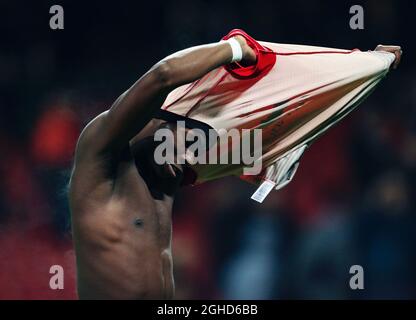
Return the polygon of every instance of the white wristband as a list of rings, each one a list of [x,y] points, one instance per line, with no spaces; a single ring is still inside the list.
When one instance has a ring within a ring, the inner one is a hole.
[[[240,44],[236,39],[232,38],[229,39],[223,42],[227,42],[231,47],[233,56],[231,62],[229,63],[237,62],[241,61],[243,56],[242,48]]]

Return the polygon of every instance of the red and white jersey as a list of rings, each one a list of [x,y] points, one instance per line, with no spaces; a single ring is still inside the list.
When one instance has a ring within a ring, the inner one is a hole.
[[[205,123],[215,129],[262,129],[262,152],[261,158],[263,169],[258,176],[242,176],[243,165],[196,165],[192,167],[196,174],[195,184],[230,175],[239,176],[243,179],[258,184],[265,180],[272,181],[276,190],[280,189],[290,181],[296,171],[300,157],[308,146],[318,137],[354,109],[375,87],[386,74],[395,58],[394,54],[384,52],[349,50],[300,45],[274,43],[259,41],[258,44],[268,50],[266,57],[274,56],[269,65],[254,76],[241,76],[224,67],[217,68],[195,82],[180,87],[171,92],[162,106],[163,110]]]

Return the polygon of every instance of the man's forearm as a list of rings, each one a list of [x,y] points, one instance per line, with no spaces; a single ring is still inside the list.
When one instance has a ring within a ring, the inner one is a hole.
[[[215,68],[230,63],[233,58],[233,49],[227,41],[199,46],[180,51],[165,58],[156,64],[129,89],[119,97],[106,114],[102,116],[100,133],[96,135],[96,145],[98,152],[113,153],[128,143],[130,139],[142,130],[160,108],[169,93],[178,86],[197,80]],[[255,56],[246,43],[244,39],[239,39],[243,59]]]
[[[215,43],[193,47],[175,53],[163,59],[157,63],[115,102],[110,111],[116,111],[119,115],[127,116],[131,119],[140,117],[142,119],[146,118],[146,123],[150,120],[155,112],[158,111],[168,94],[170,92],[181,85],[195,81],[214,69],[231,62],[233,55],[231,47],[228,43],[224,42]]]
[[[224,42],[210,44],[194,47],[180,51],[165,58],[160,63],[165,70],[163,70],[165,83],[168,87],[174,87],[195,81],[214,69],[231,62],[233,55],[231,47],[228,43]]]

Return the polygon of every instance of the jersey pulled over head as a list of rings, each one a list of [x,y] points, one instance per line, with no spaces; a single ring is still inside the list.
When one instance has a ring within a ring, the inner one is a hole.
[[[182,86],[170,92],[161,109],[161,118],[171,119],[190,119],[195,123],[214,129],[218,135],[218,141],[210,146],[210,150],[223,150],[220,146],[220,140],[231,148],[226,149],[229,154],[233,148],[241,148],[242,145],[219,139],[233,128],[241,132],[245,129],[262,129],[262,140],[251,154],[258,155],[256,161],[261,164],[261,170],[256,174],[244,174],[244,169],[248,167],[245,162],[222,164],[196,164],[189,167],[192,172],[190,184],[196,184],[226,176],[235,175],[247,181],[263,186],[267,183],[266,189],[280,189],[291,181],[297,169],[300,158],[307,147],[318,137],[345,116],[363,101],[387,73],[396,56],[392,53],[376,51],[345,50],[302,45],[284,44],[256,41],[241,30],[232,30],[224,39],[237,35],[243,35],[258,57],[256,64],[246,67],[236,63],[215,69],[197,81]],[[263,194],[253,198],[261,202],[269,190],[260,190]]]

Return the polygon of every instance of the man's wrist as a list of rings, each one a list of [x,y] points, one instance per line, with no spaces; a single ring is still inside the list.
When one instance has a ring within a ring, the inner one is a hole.
[[[231,38],[227,40],[221,40],[221,42],[223,42],[227,43],[231,47],[232,53],[232,57],[230,63],[237,62],[241,61],[243,58],[243,49],[239,41],[234,38]]]

